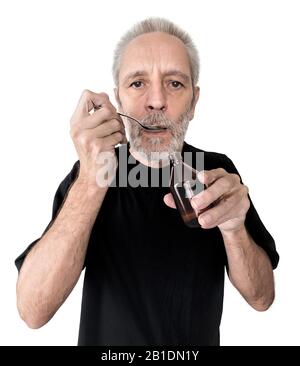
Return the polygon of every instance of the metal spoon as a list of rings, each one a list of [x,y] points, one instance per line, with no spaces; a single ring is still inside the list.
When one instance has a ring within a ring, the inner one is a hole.
[[[153,132],[159,132],[167,129],[166,127],[152,126],[147,126],[143,125],[140,121],[130,116],[126,115],[122,113],[117,112],[117,114],[121,116],[126,117],[134,121],[140,125],[143,129]]]
[[[152,126],[146,126],[143,124],[138,120],[132,117],[122,113],[117,112],[118,115],[121,116],[126,117],[134,121],[139,124],[142,128],[148,131],[155,132],[159,132],[167,129],[166,127]],[[95,111],[101,108],[101,105],[96,105],[93,103]]]

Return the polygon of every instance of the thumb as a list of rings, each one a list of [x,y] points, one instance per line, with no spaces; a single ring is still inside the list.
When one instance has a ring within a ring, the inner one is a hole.
[[[171,193],[169,193],[165,195],[164,198],[164,202],[167,206],[171,208],[176,209],[176,207],[173,197]]]

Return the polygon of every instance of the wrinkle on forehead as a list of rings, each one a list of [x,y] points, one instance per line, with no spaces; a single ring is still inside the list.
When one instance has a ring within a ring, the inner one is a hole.
[[[190,68],[188,54],[183,42],[176,37],[158,32],[156,33],[151,33],[142,35],[131,41],[125,49],[121,60],[120,77],[121,79],[130,72],[137,70],[144,70],[151,74],[155,72],[165,73],[173,69],[178,70],[187,74],[190,75]]]

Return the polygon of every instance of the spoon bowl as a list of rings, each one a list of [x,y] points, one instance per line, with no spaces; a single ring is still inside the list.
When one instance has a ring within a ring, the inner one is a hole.
[[[155,132],[159,132],[163,131],[167,129],[166,127],[152,126],[146,126],[143,124],[138,120],[130,116],[126,115],[122,113],[117,112],[118,115],[121,116],[126,117],[134,121],[139,124],[142,128],[148,131]]]

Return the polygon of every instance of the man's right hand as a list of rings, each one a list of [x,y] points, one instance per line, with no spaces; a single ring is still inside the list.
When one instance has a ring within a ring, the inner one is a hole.
[[[103,179],[106,171],[110,171],[109,183],[113,177],[117,166],[117,161],[114,148],[118,143],[126,143],[125,128],[121,119],[117,113],[116,108],[110,103],[108,95],[104,93],[95,93],[88,90],[84,90],[79,101],[76,109],[70,121],[70,133],[80,160],[80,169],[78,179],[81,179],[88,184],[97,185],[102,185]],[[90,113],[96,105],[101,107],[99,109],[95,109],[93,114]]]

